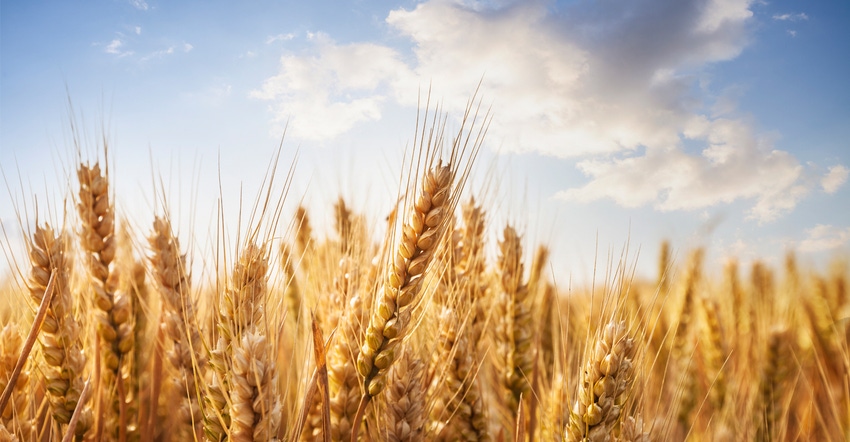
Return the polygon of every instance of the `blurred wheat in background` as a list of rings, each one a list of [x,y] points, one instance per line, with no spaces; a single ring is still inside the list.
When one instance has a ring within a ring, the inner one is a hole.
[[[76,207],[49,221],[29,213],[28,264],[3,280],[0,289],[0,389],[7,393],[0,407],[0,440],[41,441],[78,440],[157,441],[209,440],[544,441],[791,440],[843,441],[850,439],[850,307],[847,263],[837,259],[827,271],[800,268],[790,252],[782,269],[755,262],[748,270],[731,261],[720,274],[709,273],[700,249],[678,263],[671,245],[662,247],[656,278],[635,277],[624,258],[598,269],[604,280],[589,287],[556,287],[556,272],[570,272],[549,261],[547,244],[529,244],[518,224],[495,225],[491,195],[474,195],[466,186],[490,119],[471,111],[460,130],[449,135],[438,112],[418,123],[414,148],[403,166],[397,201],[387,201],[385,213],[360,213],[341,197],[332,208],[302,202],[292,214],[281,209],[289,188],[274,190],[275,166],[271,168],[252,215],[236,239],[218,233],[215,276],[200,283],[192,278],[190,238],[179,235],[167,203],[149,217],[145,231],[134,231],[115,209],[121,190],[113,188],[106,155],[81,161],[65,197]],[[332,213],[336,231],[321,232],[310,224],[316,213]],[[44,322],[34,322],[35,313],[44,302]],[[38,337],[30,350],[25,343],[33,332]]]

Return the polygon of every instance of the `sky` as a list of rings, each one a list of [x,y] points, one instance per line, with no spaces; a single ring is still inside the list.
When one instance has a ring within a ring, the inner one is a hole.
[[[5,188],[0,201],[7,267],[35,218],[60,224],[71,203],[68,189],[77,160],[98,158],[105,138],[119,213],[144,233],[165,204],[202,264],[208,267],[221,204],[228,233],[245,223],[272,159],[280,152],[277,187],[297,158],[285,204],[285,219],[304,201],[320,229],[331,224],[333,204],[340,195],[378,226],[395,201],[403,161],[413,141],[417,112],[428,93],[447,115],[447,133],[455,134],[473,93],[492,119],[467,192],[486,204],[494,238],[507,222],[519,226],[529,251],[546,242],[553,251],[552,273],[558,282],[584,281],[628,250],[626,262],[640,274],[652,275],[660,242],[669,239],[680,261],[692,247],[706,247],[709,265],[734,257],[745,264],[757,258],[779,266],[786,251],[794,250],[804,265],[823,268],[832,257],[846,255],[850,246],[850,24],[850,3],[842,1],[654,0],[486,1],[194,1],[100,0],[85,2],[3,0],[0,6],[0,158]]]

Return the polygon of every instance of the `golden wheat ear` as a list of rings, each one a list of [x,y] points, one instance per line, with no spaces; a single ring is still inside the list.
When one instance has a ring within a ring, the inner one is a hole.
[[[54,279],[54,300],[49,304],[41,331],[42,335],[40,342],[43,365],[39,372],[46,387],[50,413],[56,423],[62,426],[67,425],[70,421],[74,410],[77,406],[84,386],[83,378],[86,365],[86,356],[83,350],[82,330],[74,315],[76,301],[71,293],[70,278],[72,268],[69,239],[64,233],[55,234],[51,227],[47,224],[37,227],[30,243],[31,270],[28,284],[33,301],[42,304],[49,280]],[[75,431],[78,437],[85,436],[93,424],[93,416],[90,408],[85,405]]]
[[[128,403],[135,399],[135,394],[127,390],[131,383],[129,377],[132,372],[132,351],[135,347],[133,294],[119,288],[120,274],[113,264],[117,248],[114,207],[111,201],[109,179],[98,163],[90,166],[81,163],[77,171],[79,186],[77,209],[81,221],[80,242],[85,255],[85,263],[90,275],[89,294],[98,310],[96,327],[101,344],[101,397],[97,436],[102,437],[101,429],[105,428],[114,433],[106,436],[124,440],[138,429],[135,416],[128,412]]]
[[[532,301],[528,285],[524,282],[521,238],[512,226],[507,226],[504,230],[502,240],[499,244],[498,271],[499,279],[499,294],[496,301],[498,312],[495,334],[497,365],[505,394],[505,408],[510,411],[513,419],[517,419],[516,411],[519,407],[520,397],[528,397],[531,390],[529,380],[532,374],[534,353],[533,343],[535,334],[532,315]]]
[[[191,439],[193,434],[197,434],[202,417],[200,404],[198,399],[199,388],[196,384],[196,378],[202,378],[206,365],[196,315],[197,308],[191,295],[191,282],[187,267],[186,257],[181,251],[179,241],[173,234],[170,222],[165,218],[156,217],[154,221],[152,232],[148,239],[151,252],[150,263],[157,286],[163,302],[160,320],[170,342],[166,358],[171,368],[176,372],[176,376],[168,378],[173,384],[169,389],[174,396],[173,400],[179,405],[174,413],[177,426],[176,433],[182,439]]]
[[[634,340],[629,334],[625,322],[610,322],[603,329],[585,363],[581,376],[576,399],[570,416],[570,422],[566,432],[566,439],[571,442],[590,440],[609,440],[611,431],[615,428],[623,411],[621,399],[630,389],[633,378],[633,361],[636,349]]]
[[[447,204],[450,200],[451,183],[453,174],[449,166],[438,165],[426,172],[419,195],[402,230],[402,236],[379,297],[378,306],[371,314],[365,340],[357,360],[357,371],[364,379],[365,392],[368,397],[377,395],[386,387],[386,372],[395,359],[397,347],[406,335],[410,314],[409,307],[419,296],[424,273],[445,230],[445,220],[447,216]]]
[[[423,378],[425,366],[422,360],[413,358],[409,352],[405,352],[390,371],[387,388],[384,394],[387,400],[386,419],[386,432],[381,434],[386,436],[386,440],[392,442],[412,442],[424,440],[423,436],[426,417],[425,391]]]

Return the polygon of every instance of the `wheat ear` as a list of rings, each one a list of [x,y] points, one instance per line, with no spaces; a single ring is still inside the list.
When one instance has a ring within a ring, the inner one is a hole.
[[[51,276],[55,278],[55,292],[53,301],[42,326],[41,347],[45,365],[41,372],[46,389],[51,413],[58,424],[68,424],[79,399],[83,388],[83,373],[86,363],[86,357],[82,350],[81,329],[74,316],[74,300],[71,293],[70,280],[71,264],[68,238],[63,234],[55,235],[50,226],[45,224],[43,228],[37,226],[30,245],[30,259],[32,265],[28,285],[34,302],[40,303]],[[90,410],[86,408],[76,429],[77,435],[81,438],[92,425],[93,418]]]
[[[232,427],[230,439],[236,442],[267,441],[275,440],[278,432],[281,411],[280,403],[277,399],[277,373],[275,365],[269,354],[270,349],[266,337],[255,330],[245,332],[234,349],[230,390]]]
[[[265,351],[270,344],[264,334],[264,306],[268,291],[267,285],[268,260],[265,247],[250,243],[243,250],[233,270],[221,307],[219,329],[219,338],[210,358],[213,379],[208,391],[204,422],[204,431],[211,440],[222,440],[225,436],[241,441],[256,437],[276,437],[280,422],[280,405],[277,393],[277,373],[271,351]]]
[[[330,392],[331,439],[337,441],[346,441],[350,439],[359,402],[362,395],[360,382],[355,365],[360,349],[358,343],[362,339],[363,331],[361,320],[362,301],[358,295],[351,299],[349,307],[339,324],[335,340],[327,356]]]
[[[789,372],[788,362],[790,358],[790,349],[788,348],[789,334],[787,330],[781,327],[775,327],[769,332],[767,345],[759,382],[759,392],[756,427],[756,441],[769,441],[778,440],[779,432],[779,425],[782,411],[780,407],[784,393],[784,388]]]
[[[434,376],[432,387],[435,393],[436,402],[431,411],[431,416],[435,424],[435,432],[438,440],[485,441],[490,440],[488,425],[488,418],[484,405],[484,400],[477,371],[480,366],[477,360],[476,343],[470,339],[470,332],[471,317],[467,319],[464,326],[453,309],[444,306],[440,319],[438,347],[434,357],[434,366],[445,366],[445,373],[441,376]]]
[[[33,428],[32,419],[27,409],[29,398],[28,390],[30,377],[29,369],[22,368],[12,388],[11,399],[0,412],[0,421],[4,426],[11,427],[21,438],[30,439]],[[5,391],[10,382],[24,344],[23,340],[16,324],[13,322],[6,325],[0,332],[0,391]]]
[[[409,307],[418,298],[424,273],[438,244],[442,239],[445,221],[448,215],[452,176],[451,167],[438,164],[428,171],[423,180],[420,192],[411,210],[409,219],[402,229],[402,236],[380,292],[377,308],[373,310],[357,362],[357,371],[364,379],[365,395],[367,399],[380,393],[386,387],[386,373],[395,359],[399,344],[405,336],[410,314]]]
[[[424,363],[419,359],[414,359],[409,352],[404,352],[390,371],[387,388],[385,394],[387,402],[386,416],[386,433],[382,434],[388,442],[411,442],[422,441],[424,437],[423,429],[426,416],[425,408],[424,369]]]
[[[312,248],[313,244],[312,229],[308,213],[305,207],[301,205],[299,205],[295,212],[296,234],[296,244],[299,255],[305,255],[310,248]]]
[[[132,295],[118,288],[119,276],[111,266],[116,253],[117,245],[114,228],[114,209],[110,201],[108,177],[102,173],[98,163],[91,167],[81,164],[78,169],[79,193],[78,211],[82,224],[80,235],[81,244],[86,254],[86,264],[91,276],[91,288],[93,292],[94,304],[99,310],[97,328],[102,344],[102,363],[105,368],[102,391],[109,406],[101,418],[118,432],[112,435],[125,440],[127,430],[137,428],[133,421],[136,416],[127,416],[127,400],[132,400],[132,396],[125,393],[131,371],[131,358],[125,358],[134,348],[135,342]]]
[[[191,297],[191,282],[186,263],[186,256],[181,253],[179,241],[173,234],[170,222],[164,218],[156,217],[153,224],[153,231],[148,240],[152,254],[150,261],[162,300],[161,324],[171,342],[167,356],[168,360],[177,373],[174,391],[180,404],[176,412],[181,438],[192,438],[187,432],[200,422],[202,418],[195,381],[195,366],[201,373],[205,363],[204,359],[198,356],[201,352],[202,346],[196,318],[196,307]]]
[[[531,387],[529,381],[533,364],[533,332],[531,302],[527,285],[523,281],[522,245],[514,227],[508,226],[504,229],[503,238],[499,243],[498,269],[500,290],[497,302],[499,317],[496,327],[496,355],[498,359],[498,369],[503,371],[500,378],[507,397],[505,403],[515,419],[521,396],[528,396]]]
[[[583,369],[578,389],[578,397],[574,404],[570,417],[570,422],[566,432],[566,439],[571,442],[580,441],[608,441],[612,430],[620,418],[624,398],[632,383],[633,367],[633,360],[635,352],[635,341],[628,333],[625,322],[610,322],[605,327],[596,342],[592,352]]]

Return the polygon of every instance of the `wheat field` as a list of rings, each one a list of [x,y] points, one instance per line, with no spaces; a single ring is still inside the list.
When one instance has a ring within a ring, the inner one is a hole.
[[[304,202],[290,214],[281,209],[286,194],[266,185],[255,203],[255,212],[236,240],[220,235],[215,275],[208,281],[193,281],[189,238],[176,235],[174,212],[152,213],[142,232],[116,216],[116,196],[105,155],[80,161],[64,198],[74,203],[61,217],[20,226],[27,233],[27,260],[0,285],[0,440],[219,441],[355,441],[747,441],[850,441],[850,306],[847,263],[837,258],[828,269],[802,269],[790,252],[780,269],[757,262],[747,268],[729,260],[721,272],[709,272],[701,248],[676,261],[673,245],[663,244],[655,277],[635,277],[622,260],[599,270],[604,282],[585,287],[558,287],[554,273],[570,271],[550,262],[547,244],[529,244],[520,224],[496,225],[485,195],[475,195],[466,187],[489,121],[472,113],[458,132],[449,134],[437,114],[418,123],[411,154],[403,166],[397,201],[387,201],[386,213],[360,213],[342,198],[330,207]],[[333,231],[313,230],[311,219],[332,212]]]

